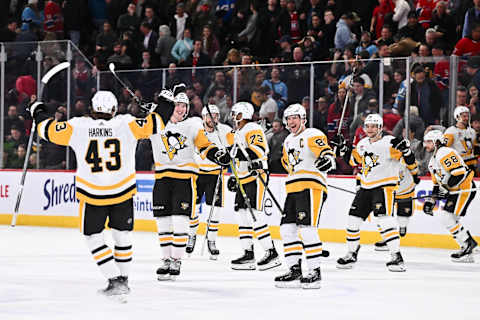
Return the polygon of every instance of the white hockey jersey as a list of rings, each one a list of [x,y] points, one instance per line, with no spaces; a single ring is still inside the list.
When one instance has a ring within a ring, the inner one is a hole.
[[[154,116],[150,115],[144,119],[137,119],[130,115],[119,115],[109,120],[95,119],[88,117],[76,117],[64,122],[58,122],[52,119],[48,119],[39,123],[37,128],[40,137],[55,144],[72,147],[75,152],[77,162],[76,181],[76,195],[79,200],[90,204],[102,206],[120,203],[130,199],[136,192],[135,152],[137,139],[147,138],[155,131]]]
[[[451,126],[444,132],[444,136],[447,140],[446,146],[455,149],[459,154],[467,165],[475,165],[477,161],[476,157],[474,154],[474,147],[476,143],[476,133],[474,129],[470,127],[465,129],[461,129],[455,126]]]
[[[155,179],[160,179],[164,177],[168,177],[182,179],[188,179],[194,177],[198,174],[199,167],[194,158],[195,152],[198,152],[201,158],[205,158],[208,151],[215,146],[208,139],[205,133],[202,120],[196,116],[177,123],[173,123],[169,121],[165,126],[160,118],[161,125],[159,127],[158,132],[150,137],[155,165]]]
[[[400,151],[393,148],[391,142],[395,138],[390,135],[386,135],[379,140],[372,143],[368,137],[362,139],[352,151],[350,162],[351,166],[361,165],[360,183],[362,188],[367,189],[371,189],[383,186],[394,185],[398,185],[399,180],[400,160],[402,158],[402,154]]]
[[[254,122],[248,122],[240,129],[235,132],[234,139],[235,145],[240,145],[250,156],[251,160],[256,161],[261,161],[263,165],[263,168],[268,168],[267,157],[268,157],[269,149],[266,137],[260,125]],[[242,183],[247,183],[255,180],[257,176],[252,176],[248,169],[248,161],[240,161],[236,159],[239,177]],[[241,150],[234,145],[234,150],[233,155],[243,154]]]
[[[320,189],[327,192],[327,185],[326,174],[317,170],[314,163],[318,157],[323,156],[330,155],[334,157],[333,151],[328,144],[327,138],[323,132],[317,129],[311,128],[307,128],[298,135],[290,134],[285,140],[283,146],[283,152],[282,163],[288,173],[288,176],[285,184],[287,193],[298,192],[307,189]]]
[[[431,158],[428,167],[431,174],[434,185],[441,185],[451,191],[453,191],[465,188],[469,188],[473,179],[474,172],[470,171],[468,175],[463,180],[459,185],[452,188],[448,187],[447,183],[450,177],[465,174],[469,171],[467,166],[459,154],[455,149],[448,147],[440,147]]]
[[[413,175],[418,175],[418,165],[417,161],[411,165],[406,164],[402,157],[399,172],[399,184],[397,194],[396,192],[398,198],[405,198],[412,197],[415,189],[416,184],[414,182]]]
[[[209,141],[210,141],[219,147],[225,146],[226,147],[233,145],[234,135],[231,127],[227,125],[219,123],[217,126],[221,139],[221,141],[219,140],[219,136],[215,130],[209,133],[205,129],[205,133]],[[200,153],[196,152],[194,156],[195,162],[199,165],[199,174],[209,174],[218,175],[220,172],[220,166],[205,157],[203,159]]]

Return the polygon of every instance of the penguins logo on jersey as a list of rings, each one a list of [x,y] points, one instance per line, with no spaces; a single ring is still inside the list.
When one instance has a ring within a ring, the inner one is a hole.
[[[169,159],[172,160],[179,150],[183,149],[187,146],[186,145],[187,138],[179,133],[173,133],[169,131],[164,134],[161,135],[161,138],[164,144],[166,151],[163,151],[163,153],[168,155]]]
[[[405,177],[405,176],[403,172],[401,171],[400,170],[399,177],[400,179],[398,180],[403,181]]]
[[[288,155],[289,164],[294,168],[297,165],[302,161],[304,160],[300,159],[300,151],[298,151],[292,148],[293,149],[289,149],[287,153]]]
[[[365,152],[363,157],[363,161],[362,165],[363,171],[364,176],[366,177],[372,169],[373,168],[379,165],[378,160],[379,158],[380,157],[370,152]]]

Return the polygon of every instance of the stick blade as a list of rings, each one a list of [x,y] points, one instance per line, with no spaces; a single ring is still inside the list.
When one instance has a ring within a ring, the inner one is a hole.
[[[69,67],[71,63],[67,62],[62,62],[52,68],[42,77],[41,81],[43,84],[47,84],[51,77],[52,77],[59,72]]]
[[[112,61],[109,65],[109,69],[113,74],[115,71],[115,65]]]

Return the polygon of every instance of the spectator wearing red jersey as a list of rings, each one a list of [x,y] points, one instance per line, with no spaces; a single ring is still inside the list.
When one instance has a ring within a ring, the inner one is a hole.
[[[374,9],[371,21],[370,28],[370,32],[376,36],[375,38],[379,38],[381,35],[381,31],[384,24],[385,18],[385,16],[389,13],[393,13],[394,9],[394,4],[393,6],[392,0],[379,0],[379,5]]]
[[[435,9],[436,1],[434,0],[418,0],[417,2],[416,9],[418,16],[418,23],[421,24],[424,29],[425,29],[429,28],[432,17],[433,10]]]
[[[50,0],[45,4],[44,13],[45,18],[44,23],[44,32],[54,32],[57,34],[57,38],[59,39],[63,38],[64,27],[63,24],[63,17],[62,12],[57,0],[53,1],[54,0]]]
[[[16,79],[16,90],[18,94],[18,103],[22,102],[26,99],[31,97],[31,96],[36,94],[37,83],[36,82],[34,78],[30,75],[23,75],[25,76],[21,76]]]
[[[453,52],[454,55],[461,56],[475,56],[480,54],[480,24],[476,24],[472,29],[471,35],[463,38],[458,41]]]
[[[290,18],[290,31],[289,35],[293,42],[297,42],[301,40],[302,36],[305,32],[305,21],[300,21],[300,16],[297,10],[295,1],[293,0],[289,0],[287,4],[287,11]]]
[[[383,116],[384,129],[387,133],[392,134],[392,132],[395,126],[402,117],[397,113],[393,113],[392,106],[386,103],[383,107],[383,113],[382,118]]]

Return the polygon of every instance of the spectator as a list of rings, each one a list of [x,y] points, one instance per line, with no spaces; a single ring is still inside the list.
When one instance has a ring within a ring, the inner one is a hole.
[[[214,61],[220,49],[220,46],[218,40],[214,34],[212,32],[212,28],[208,25],[207,25],[203,27],[203,30],[201,38],[202,42],[202,52],[208,56],[210,61]]]
[[[176,14],[172,18],[169,25],[171,31],[173,36],[175,37],[178,42],[185,38],[185,33],[183,32],[187,29],[191,29],[192,25],[191,24],[191,20],[188,14],[184,10],[184,4],[181,2],[176,5]]]
[[[105,54],[109,54],[113,51],[113,47],[116,42],[117,42],[118,38],[118,37],[112,29],[110,22],[106,21],[103,25],[103,30],[97,35],[96,42],[96,50],[97,52],[101,51],[107,53]]]
[[[155,52],[160,58],[160,63],[161,67],[167,67],[171,61],[172,63],[174,59],[171,53],[173,47],[176,41],[174,37],[171,36],[170,29],[167,25],[161,25],[159,28],[159,37],[156,45]]]
[[[425,124],[424,120],[420,117],[418,107],[414,106],[410,106],[409,123],[409,129],[414,132],[414,135],[417,140],[423,141],[423,137],[425,129]],[[392,133],[394,136],[399,137],[402,133],[405,126],[404,118],[403,118],[398,121],[393,130]]]
[[[455,18],[452,14],[447,11],[447,5],[445,1],[438,1],[432,15],[432,19],[430,25],[430,27],[435,29],[439,35],[442,40],[447,43],[455,43],[457,38],[456,31],[456,27]]]
[[[342,113],[345,103],[347,92],[345,88],[339,88],[334,102],[329,106],[327,119],[328,127],[327,134],[329,141],[337,134]],[[351,99],[347,104],[343,119],[342,126],[340,133],[342,134],[346,141],[350,141],[350,137],[348,128],[351,121]]]
[[[308,29],[307,34],[307,36],[311,36],[315,38],[315,40],[318,40],[318,34],[320,33],[322,24],[320,17],[316,13],[312,15],[311,24]]]
[[[144,22],[150,23],[152,30],[158,30],[161,22],[159,17],[156,15],[154,10],[152,6],[147,5],[146,7],[145,5],[145,15]]]
[[[318,35],[318,40],[320,44],[320,48],[334,48],[335,46],[336,23],[334,14],[332,10],[326,10],[324,13],[324,24],[320,27],[320,31]],[[328,56],[323,56],[326,57]]]
[[[316,42],[314,37],[310,36],[305,36],[298,44],[301,49],[302,49],[303,53],[303,61],[309,61],[307,62],[315,61],[319,60],[320,54],[319,52],[320,50],[318,43],[319,42]]]
[[[419,106],[420,115],[426,124],[437,124],[439,121],[439,116],[442,108],[443,108],[440,91],[433,81],[426,77],[426,72],[422,66],[418,66],[413,69],[414,76],[414,80],[411,86],[411,104]]]
[[[202,50],[202,40],[194,40],[193,50],[186,60],[185,63],[186,66],[193,67],[191,71],[192,73],[192,80],[199,79],[202,81],[206,80],[208,70],[203,69],[196,70],[197,67],[207,66],[211,65],[211,61],[208,55],[205,54]]]
[[[356,118],[356,116],[364,111],[368,108],[368,103],[370,99],[375,98],[374,93],[369,89],[365,88],[365,80],[359,76],[355,76],[353,79],[353,117]]]
[[[377,0],[379,1],[379,5],[375,8],[372,14],[372,17],[370,25],[370,33],[375,34],[376,38],[380,37],[381,33],[381,30],[384,24],[385,18],[386,15],[393,12],[393,8],[394,8],[392,1],[393,0]]]
[[[367,51],[370,57],[377,53],[378,50],[377,47],[372,41],[370,33],[368,31],[364,31],[361,36],[361,38],[360,45],[356,48],[355,52],[358,56],[362,51]]]
[[[454,55],[461,56],[475,56],[480,55],[480,24],[473,25],[469,36],[463,38],[458,41],[453,52]]]
[[[398,114],[393,112],[392,107],[391,105],[387,104],[386,103],[383,107],[383,117],[384,129],[387,133],[392,134],[393,130],[398,122],[398,121],[403,118]]]
[[[257,93],[257,97],[261,103],[260,109],[259,112],[259,118],[262,119],[267,119],[268,123],[272,123],[275,117],[277,116],[278,108],[277,104],[274,99],[269,96],[270,91],[270,87],[261,87],[263,88],[253,90]]]
[[[405,38],[409,38],[417,42],[424,42],[425,38],[425,31],[422,27],[418,22],[417,12],[413,11],[410,11],[407,16],[408,20],[407,21],[407,25],[398,30],[397,36],[396,34],[397,41]]]
[[[150,53],[147,49],[142,52],[142,62],[140,66],[141,69],[145,71],[145,70],[152,69],[156,68],[156,61],[152,58]],[[148,72],[142,72],[141,74],[144,81],[148,81],[149,76],[152,73]]]
[[[77,100],[74,106],[73,115],[73,117],[79,117],[88,114],[88,103],[85,101],[87,100],[78,99],[80,100]]]
[[[294,65],[285,66],[285,72],[288,76],[286,84],[289,89],[289,102],[292,103],[298,102],[303,97],[309,94],[310,72],[310,67],[307,65],[294,64]],[[303,62],[303,51],[301,47],[296,47],[293,51],[293,62]]]
[[[468,88],[468,92],[469,100],[467,105],[470,109],[472,114],[479,114],[480,112],[479,89],[478,91],[477,87],[472,83],[471,83]]]
[[[355,22],[355,16],[351,13],[347,13],[349,14],[344,14],[338,22],[336,26],[337,28],[334,41],[336,49],[344,50],[347,46],[356,43],[356,37],[354,33],[352,33],[351,29]]]
[[[381,37],[374,41],[378,46],[380,43],[384,43],[389,46],[394,43],[391,27],[387,25],[384,25],[382,28],[381,33]]]
[[[433,10],[435,9],[435,5],[436,1],[434,0],[418,0],[416,3],[416,11],[418,15],[419,20],[419,24],[425,29],[429,28]]]
[[[466,71],[468,75],[472,77],[471,81],[478,91],[480,90],[480,71],[479,73],[480,67],[480,57],[476,56],[471,56],[473,57],[469,57],[469,58],[466,65]]]
[[[250,6],[250,10],[252,13],[249,17],[246,26],[238,35],[239,40],[247,43],[251,45],[255,45],[258,44],[258,40],[253,37],[258,36],[259,36],[260,32],[257,32],[258,18],[258,12],[257,7],[254,3],[253,0]]]
[[[60,40],[62,39],[64,34],[63,17],[61,8],[57,2],[62,2],[59,0],[50,0],[46,2],[44,10],[44,15],[45,19],[44,24],[44,32],[54,32]]]
[[[11,128],[14,127],[19,128],[20,132],[24,132],[24,121],[20,118],[18,114],[17,107],[14,105],[10,105],[7,112],[7,116],[4,123],[4,133],[8,141],[9,137],[10,139],[9,134],[11,132]]]
[[[469,8],[465,14],[464,24],[463,25],[462,38],[465,38],[471,35],[471,33],[475,24],[479,24],[480,22],[480,0],[473,0],[474,7]]]
[[[12,126],[10,129],[10,134],[6,137],[4,145],[4,151],[12,155],[20,144],[22,144],[26,145],[26,139],[18,127]]]
[[[123,32],[129,31],[133,33],[134,37],[136,36],[138,28],[140,24],[140,20],[136,14],[136,6],[133,2],[128,5],[127,12],[119,17],[117,23],[117,30],[121,33],[125,33]]]
[[[430,28],[426,30],[425,35],[425,44],[431,49],[436,42],[439,37],[439,33],[433,28]]]
[[[273,67],[271,71],[271,79],[266,80],[265,79],[261,86],[268,86],[271,90],[272,97],[277,103],[280,112],[282,112],[285,107],[288,100],[288,89],[284,82],[280,81],[280,71],[277,67]]]
[[[180,83],[182,83],[182,79],[181,79],[179,74],[177,71],[176,67],[177,67],[175,63],[170,63],[168,68],[167,73],[166,88],[172,88],[176,85]]]
[[[363,121],[365,116],[364,112],[362,111],[362,112],[355,117],[354,116],[353,120],[350,125],[350,136],[354,136],[356,131],[358,127],[363,125]],[[372,98],[368,100],[367,110],[363,110],[368,112],[367,114],[375,113],[379,113],[379,108],[377,99],[373,98]]]
[[[410,6],[406,0],[393,0],[393,1],[395,5],[394,14],[392,18],[393,21],[398,23],[398,29],[400,29],[406,26],[407,24],[408,18],[408,14],[410,11]]]
[[[19,144],[16,148],[14,153],[9,157],[9,162],[8,160],[7,168],[15,169],[19,169],[23,168],[24,163],[26,154],[26,145],[24,144]]]
[[[86,24],[85,22],[89,20],[89,14],[87,5],[88,5],[86,1],[66,0],[63,4],[64,25],[65,33],[70,39],[77,47],[80,45],[81,36],[82,32],[86,30]]]
[[[210,96],[214,95],[214,91],[215,87],[222,86],[225,88],[228,87],[229,89],[230,85],[229,87],[227,83],[226,77],[223,71],[219,70],[216,70],[214,76],[214,81],[210,83],[211,84],[207,87],[203,101],[204,104],[208,103],[208,100]]]
[[[6,27],[2,27],[2,29],[0,29],[0,42],[14,42],[17,35],[16,31],[17,27],[17,23],[15,20],[11,19],[12,20],[9,20]]]
[[[38,0],[28,0],[28,3],[23,10],[21,18],[22,22],[21,30],[24,31],[28,31],[32,25],[33,24],[34,24],[38,27],[39,27],[43,26],[44,18],[45,20],[43,12],[39,10],[38,5]]]
[[[281,37],[279,41],[280,48],[281,50],[279,54],[280,60],[283,64],[284,63],[292,62],[292,39],[287,35]],[[303,61],[303,51],[302,53],[302,57],[300,61]]]
[[[174,58],[176,61],[178,66],[184,66],[184,63],[190,54],[193,49],[193,42],[191,38],[191,34],[190,29],[186,28],[183,33],[183,39],[179,40],[177,40],[172,48],[171,53]]]
[[[79,98],[88,99],[91,93],[91,89],[93,88],[91,71],[86,65],[85,61],[81,57],[75,58],[75,65],[72,71],[73,82],[74,88],[74,97],[78,99]]]
[[[159,38],[156,32],[152,30],[152,26],[147,22],[143,22],[140,27],[140,31],[143,37],[142,42],[143,46],[143,50],[145,50],[149,52],[151,58],[155,61],[157,60],[157,57],[155,52],[155,48]]]
[[[297,7],[295,1],[296,0],[289,0],[287,3],[287,12],[289,16],[290,20],[290,31],[288,35],[292,40],[292,41],[296,42],[300,40],[303,34],[305,34],[305,24],[304,22],[300,20],[300,15],[298,11],[297,12]]]
[[[221,85],[219,85],[215,87],[213,91],[214,95],[210,98],[210,103],[213,104],[217,105],[217,107],[221,110],[225,111],[227,107],[227,96],[225,87]],[[221,115],[222,115],[222,111],[220,111]]]
[[[286,173],[281,162],[281,159],[283,155],[283,143],[289,133],[285,128],[281,120],[275,119],[272,124],[272,134],[267,137],[270,152],[268,160],[268,165],[270,173]]]
[[[114,54],[107,58],[107,63],[114,63],[119,70],[123,70],[122,69],[126,70],[132,67],[133,65],[132,58],[126,53],[127,51],[127,46],[125,42],[118,42],[114,44],[113,49]]]
[[[322,131],[323,133],[327,133],[328,127],[328,113],[329,107],[327,99],[325,97],[321,97],[317,100],[316,109],[314,110],[313,117],[313,127],[318,129]]]

